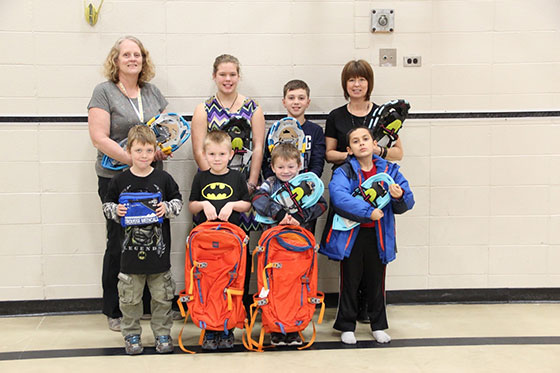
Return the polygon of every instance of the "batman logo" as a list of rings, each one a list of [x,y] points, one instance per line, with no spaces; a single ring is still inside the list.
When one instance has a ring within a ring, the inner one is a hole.
[[[232,196],[233,192],[232,187],[227,184],[219,182],[215,182],[207,185],[203,188],[202,192],[202,196],[208,200],[224,200]]]

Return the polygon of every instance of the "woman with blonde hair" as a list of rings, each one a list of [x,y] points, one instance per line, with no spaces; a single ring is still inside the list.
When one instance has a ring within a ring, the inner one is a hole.
[[[154,116],[165,111],[168,102],[156,86],[148,83],[155,75],[155,68],[151,60],[149,53],[138,39],[132,36],[126,36],[117,40],[111,49],[104,63],[104,74],[107,80],[95,86],[88,108],[88,124],[91,141],[98,151],[95,168],[98,179],[98,193],[103,203],[109,183],[113,177],[121,172],[104,168],[101,162],[104,154],[124,164],[131,165],[131,156],[118,143],[127,137],[129,129],[135,125],[146,122]],[[119,236],[121,228],[118,223],[107,220],[107,244],[103,262],[102,284],[103,288],[103,312],[107,317],[110,330],[120,331],[121,312],[119,308],[119,300],[117,288],[121,249]],[[156,154],[156,167],[162,167],[161,161],[167,158],[165,154],[158,150]],[[149,297],[143,297],[148,299],[148,305],[144,307],[144,312],[149,314]]]

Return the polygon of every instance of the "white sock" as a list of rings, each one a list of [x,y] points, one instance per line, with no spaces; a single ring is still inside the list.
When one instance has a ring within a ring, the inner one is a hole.
[[[391,341],[391,337],[386,333],[382,330],[377,330],[372,332],[374,339],[379,343],[387,343]]]
[[[341,341],[346,344],[356,344],[357,342],[355,337],[354,332],[348,331],[341,333]]]

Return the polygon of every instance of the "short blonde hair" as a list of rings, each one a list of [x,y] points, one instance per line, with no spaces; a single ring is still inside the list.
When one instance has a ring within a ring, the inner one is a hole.
[[[108,54],[104,63],[104,77],[116,84],[119,80],[118,76],[119,72],[117,60],[119,56],[121,43],[125,40],[130,40],[137,44],[140,49],[142,56],[142,69],[138,78],[138,85],[141,87],[155,77],[155,67],[152,61],[149,53],[145,48],[139,39],[133,36],[125,36],[118,39],[113,46]]]
[[[220,130],[213,130],[209,132],[208,132],[205,137],[203,143],[203,150],[206,150],[206,148],[209,144],[213,143],[214,144],[220,144],[224,143],[231,149],[232,145],[231,142],[231,138],[227,132]]]
[[[217,57],[216,56],[213,66],[213,74],[211,74],[215,77],[217,73],[219,65],[223,63],[232,63],[236,66],[237,74],[240,75],[240,63],[238,59],[232,55],[227,54],[223,54]]]
[[[301,166],[301,154],[293,143],[281,143],[276,145],[273,149],[271,153],[271,165],[275,164],[276,160],[280,159],[289,160],[297,160],[298,166]]]
[[[153,145],[155,149],[157,145],[157,140],[155,134],[150,128],[145,125],[135,125],[128,131],[127,150],[129,151],[135,142],[142,144],[146,144]]]

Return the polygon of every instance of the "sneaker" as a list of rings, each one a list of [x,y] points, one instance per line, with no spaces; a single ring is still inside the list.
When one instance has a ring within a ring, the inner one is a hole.
[[[202,349],[205,350],[216,350],[218,347],[218,335],[216,332],[207,330],[204,335],[204,337],[202,345]]]
[[[158,353],[164,354],[169,353],[173,353],[174,349],[171,336],[167,335],[161,335],[156,338],[155,344],[155,348]]]
[[[230,349],[234,347],[234,336],[233,329],[229,331],[228,332],[227,336],[225,332],[221,333],[218,340],[218,348],[221,349]]]
[[[107,317],[108,325],[109,329],[113,331],[120,332],[121,330],[121,322],[122,318],[115,318]]]
[[[272,334],[271,332],[271,344],[275,346],[285,346],[286,344],[286,335],[285,335],[281,333],[277,333],[273,332]]]
[[[303,344],[303,342],[298,332],[292,332],[287,334],[285,338],[285,344],[289,346],[299,346]]]
[[[129,335],[125,337],[125,350],[128,355],[134,355],[141,354],[143,351],[143,347],[141,341],[140,335],[135,334],[133,335]]]

